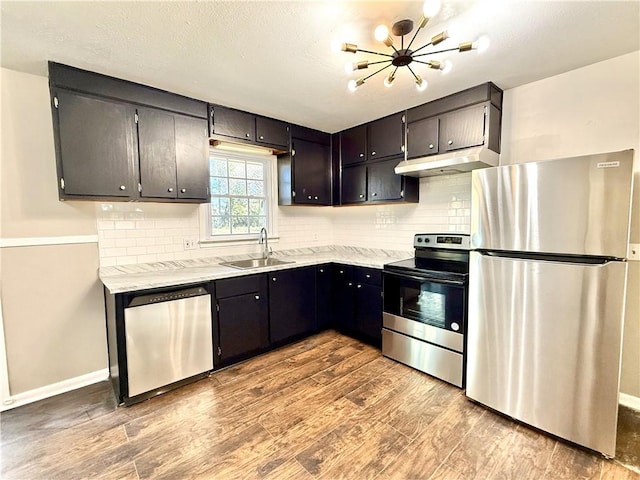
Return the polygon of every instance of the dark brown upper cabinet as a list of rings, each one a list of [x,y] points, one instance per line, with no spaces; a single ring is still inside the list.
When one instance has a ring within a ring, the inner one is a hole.
[[[408,125],[407,130],[407,159],[438,153],[439,149],[439,145],[438,141],[439,137],[438,132],[439,122],[438,117],[433,117],[415,121]]]
[[[360,163],[367,160],[367,125],[361,125],[344,131],[340,133],[341,149],[341,160],[343,166]]]
[[[419,182],[417,178],[402,176],[395,173],[395,167],[398,163],[398,159],[390,159],[384,161],[353,166],[343,167],[341,188],[342,196],[342,204],[377,203],[406,202],[418,202],[418,192]]]
[[[199,101],[142,85],[50,62],[49,71],[59,194],[61,200],[79,199],[83,200],[162,201],[202,203],[208,201],[208,146],[207,103]]]
[[[440,151],[449,151],[482,145],[484,142],[486,121],[485,123],[486,105],[480,105],[456,111],[443,115],[439,119],[440,126],[439,129]]]
[[[379,119],[368,124],[368,160],[372,161],[394,156],[401,156],[404,152],[404,111],[396,114]]]
[[[210,135],[214,140],[235,142],[272,148],[276,154],[284,153],[289,150],[290,128],[289,123],[218,105],[209,105]]]
[[[342,204],[350,204],[366,202],[367,198],[366,190],[367,184],[367,176],[366,165],[359,165],[355,166],[345,167],[342,170],[341,197]]]

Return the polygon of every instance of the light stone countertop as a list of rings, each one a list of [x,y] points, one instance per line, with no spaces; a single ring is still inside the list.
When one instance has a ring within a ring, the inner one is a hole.
[[[288,269],[333,262],[379,269],[385,264],[413,257],[413,252],[362,248],[343,246],[328,246],[277,251],[272,254],[274,258],[295,262],[281,265],[247,269],[239,269],[219,264],[225,262],[260,257],[256,255],[239,255],[227,257],[211,257],[195,259],[137,264],[109,267],[101,267],[99,273],[100,279],[111,294],[171,286],[176,286]]]

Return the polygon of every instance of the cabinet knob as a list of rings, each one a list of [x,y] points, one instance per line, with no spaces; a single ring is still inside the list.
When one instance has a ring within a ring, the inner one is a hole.
[[[429,149],[433,149],[434,148],[434,144],[429,144],[428,147]]]
[[[367,279],[371,278],[371,275],[369,274],[367,274],[365,275]]]
[[[358,284],[357,287],[359,289],[363,286],[360,284]]]
[[[344,274],[344,271],[342,270],[339,271],[340,274]]]
[[[277,278],[276,277],[272,277],[272,281],[275,282],[277,281]]]
[[[122,185],[118,188],[122,191],[126,190],[126,186],[124,185]]]
[[[170,187],[166,190],[170,193],[172,193],[174,189],[171,187]]]
[[[319,271],[320,273],[324,273],[324,269],[319,269]]]
[[[375,156],[376,154],[375,150],[374,152],[373,150],[371,153],[372,156]]]
[[[360,198],[364,198],[364,194],[360,194],[359,197]]]
[[[255,300],[259,300],[260,298],[260,296],[259,295],[255,295]]]
[[[403,198],[404,198],[404,190],[401,190],[400,193],[400,197]]]
[[[181,193],[186,193],[186,188],[183,188],[181,189],[180,190]]]
[[[453,144],[453,140],[449,140],[447,143],[449,144],[447,145],[452,145]]]
[[[308,199],[312,199],[312,196],[310,195],[309,194]]]
[[[265,139],[264,138],[264,136],[260,135],[259,138],[261,140]]]
[[[314,196],[314,199],[317,200],[318,200],[318,196]]]
[[[359,156],[361,158],[365,157],[364,156],[364,153],[360,153]]]
[[[250,133],[246,133],[245,136],[248,138],[250,138]]]
[[[353,284],[354,283],[350,282],[349,281],[348,286],[353,286]]]
[[[375,191],[373,194],[372,192],[372,196],[375,196],[373,197],[377,196],[377,194]]]

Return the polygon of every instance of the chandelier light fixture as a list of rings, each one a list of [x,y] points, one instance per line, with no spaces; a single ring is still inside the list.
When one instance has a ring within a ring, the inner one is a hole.
[[[415,72],[410,64],[415,63],[422,64],[431,69],[440,70],[444,75],[452,69],[452,62],[448,60],[441,61],[425,58],[430,56],[454,51],[463,52],[474,50],[481,52],[487,49],[489,42],[487,37],[480,37],[476,42],[466,41],[453,47],[436,50],[432,48],[450,39],[449,34],[446,30],[434,36],[425,44],[412,50],[412,46],[419,33],[438,12],[440,8],[440,0],[426,0],[423,7],[423,12],[419,20],[414,35],[405,47],[405,36],[411,33],[414,28],[414,22],[408,18],[394,23],[391,30],[394,36],[400,37],[400,47],[397,49],[386,25],[379,25],[374,32],[375,39],[391,49],[389,53],[365,50],[352,43],[344,43],[340,45],[342,51],[354,54],[358,52],[385,57],[383,60],[375,61],[364,60],[346,63],[345,70],[349,73],[360,70],[367,69],[371,66],[378,65],[382,67],[370,74],[348,82],[348,89],[353,92],[370,78],[391,67],[394,68],[384,80],[385,87],[392,87],[397,72],[400,67],[407,67],[413,76],[418,91],[424,91],[427,87],[427,81]]]

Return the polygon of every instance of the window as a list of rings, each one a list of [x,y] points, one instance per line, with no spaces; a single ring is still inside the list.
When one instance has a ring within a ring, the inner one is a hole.
[[[272,227],[271,200],[274,196],[272,183],[273,173],[271,169],[276,167],[273,157],[258,154],[230,152],[212,148],[210,155],[210,184],[211,200],[207,208],[207,235],[209,241],[255,239],[261,228],[266,227],[272,237]]]

